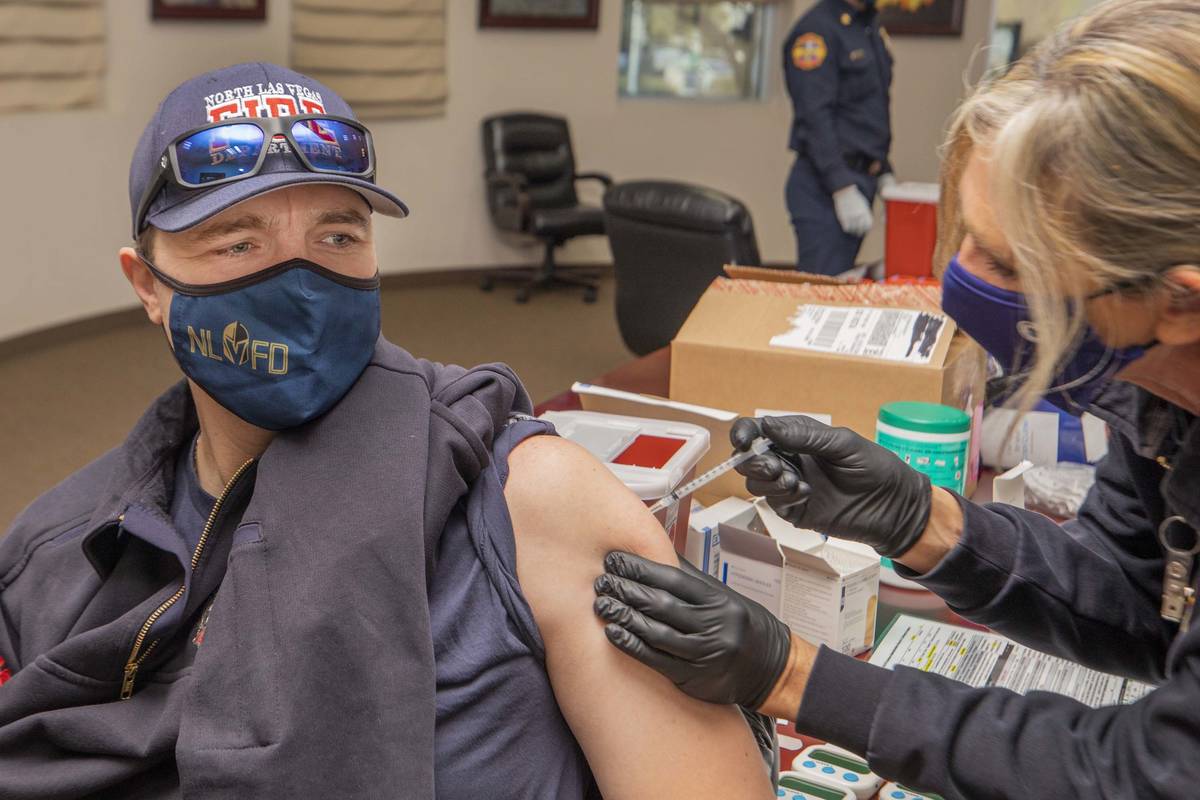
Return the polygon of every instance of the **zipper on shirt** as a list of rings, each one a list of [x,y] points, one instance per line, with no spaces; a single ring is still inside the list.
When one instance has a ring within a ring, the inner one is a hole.
[[[120,700],[129,700],[132,696],[137,673],[140,666],[154,650],[159,640],[154,640],[143,650],[142,648],[148,634],[154,623],[184,595],[186,586],[184,582],[175,593],[154,610],[141,627],[136,637],[125,668],[120,693]],[[238,468],[229,480],[216,500],[209,514],[190,561],[191,571],[195,571],[223,504],[234,486],[256,460],[250,458]]]

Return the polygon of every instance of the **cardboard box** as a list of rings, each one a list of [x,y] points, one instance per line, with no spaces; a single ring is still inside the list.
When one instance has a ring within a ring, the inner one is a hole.
[[[802,308],[897,309],[940,314],[940,287],[906,285],[797,283],[793,274],[782,281],[717,278],[705,292],[671,345],[670,399],[676,401],[729,410],[741,415],[755,415],[763,411],[825,415],[833,425],[848,427],[874,441],[877,412],[883,403],[900,400],[942,403],[965,410],[978,421],[982,414],[987,363],[983,350],[945,318],[935,342],[928,342],[927,363],[809,350],[772,344],[772,340],[799,330],[797,321],[806,313]],[[967,493],[973,491],[978,476],[979,424],[973,426]]]
[[[852,656],[873,646],[877,613],[880,560],[872,549],[856,543],[827,540],[813,532],[795,528],[775,514],[763,500],[753,504],[750,512],[732,517],[719,525],[722,564],[721,579],[732,588],[774,612],[792,631],[813,644],[823,644]]]
[[[821,285],[849,285],[854,282],[843,278],[787,269],[782,269],[767,267],[728,264],[724,266],[723,270],[728,277],[736,279],[763,280],[775,282]]]

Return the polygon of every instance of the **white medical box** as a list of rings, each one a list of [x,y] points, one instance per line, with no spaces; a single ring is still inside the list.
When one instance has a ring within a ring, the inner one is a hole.
[[[814,644],[823,644],[851,656],[866,650],[873,646],[878,600],[880,564],[878,555],[866,545],[826,538],[815,532],[796,528],[775,514],[763,499],[753,504],[756,512],[749,521],[740,520],[719,524],[722,582],[772,611],[797,635]]]
[[[684,555],[697,569],[719,579],[721,571],[720,525],[724,523],[737,526],[748,524],[758,515],[754,505],[748,501],[737,497],[729,497],[712,505],[698,510],[694,506],[690,517],[686,551]]]

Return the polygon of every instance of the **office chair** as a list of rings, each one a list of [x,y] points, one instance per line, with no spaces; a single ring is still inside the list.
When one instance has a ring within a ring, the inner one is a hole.
[[[540,267],[492,271],[485,276],[481,288],[490,292],[498,282],[518,283],[517,303],[526,303],[534,291],[562,287],[583,287],[585,302],[596,302],[596,275],[558,273],[554,257],[554,250],[573,237],[605,233],[603,209],[579,203],[574,184],[579,180],[596,180],[608,187],[613,182],[608,175],[596,172],[576,173],[568,125],[564,118],[534,113],[510,113],[488,117],[482,124],[486,189],[489,211],[494,224],[501,230],[532,236],[544,244],[544,255]]]
[[[714,190],[687,184],[662,181],[636,181],[613,185],[604,195],[605,220],[616,273],[616,311],[620,332],[627,346],[640,356],[668,345],[706,289],[726,264],[757,265],[760,261],[751,215],[742,202]]]

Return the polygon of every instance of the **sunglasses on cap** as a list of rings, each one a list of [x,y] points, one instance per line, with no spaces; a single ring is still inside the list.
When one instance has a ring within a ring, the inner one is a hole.
[[[375,172],[375,156],[370,132],[356,120],[336,116],[311,114],[276,118],[233,118],[197,128],[182,134],[167,146],[160,160],[159,169],[142,195],[134,220],[133,237],[139,236],[150,206],[160,190],[168,183],[187,189],[205,189],[251,177],[259,173],[277,137],[285,140],[304,168],[312,172],[344,175],[372,179]]]

